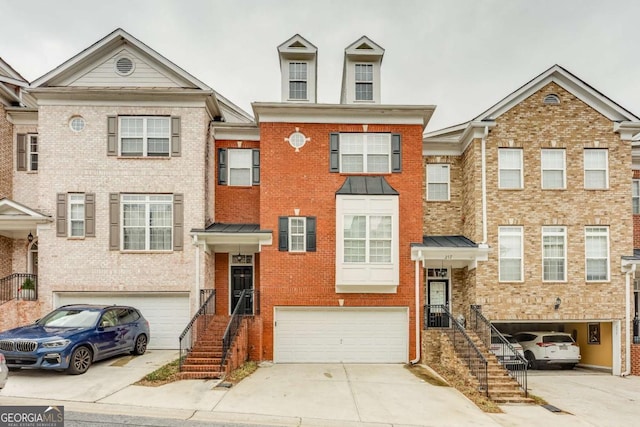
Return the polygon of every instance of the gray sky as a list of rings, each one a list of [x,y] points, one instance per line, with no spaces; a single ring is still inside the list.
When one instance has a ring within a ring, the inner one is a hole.
[[[276,47],[297,32],[318,47],[318,102],[338,103],[344,48],[364,34],[386,50],[382,65],[382,102],[388,104],[436,104],[437,108],[427,130],[435,130],[469,120],[554,64],[561,65],[636,115],[640,115],[640,0],[222,0],[110,0],[106,1],[72,0],[0,0],[0,56],[28,80],[33,81],[114,30],[120,27],[213,88],[251,114],[251,101],[280,101],[280,77]]]

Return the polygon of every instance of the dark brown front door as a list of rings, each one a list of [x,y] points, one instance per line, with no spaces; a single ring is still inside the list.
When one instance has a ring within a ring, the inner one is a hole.
[[[239,310],[239,314],[253,314],[253,289],[252,266],[231,266],[231,302],[230,313],[234,310],[239,301],[243,291],[245,291],[244,301],[242,302]]]

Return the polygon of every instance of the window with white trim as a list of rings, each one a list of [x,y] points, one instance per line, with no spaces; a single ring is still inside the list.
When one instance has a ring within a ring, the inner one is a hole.
[[[121,199],[122,249],[140,251],[172,251],[173,217],[173,195],[122,194]]]
[[[550,227],[542,227],[542,250],[543,272],[543,281],[548,281],[561,282],[566,281],[566,246],[567,236],[565,227]]]
[[[345,173],[389,173],[391,170],[391,134],[385,133],[340,133],[340,172]]]
[[[252,186],[252,150],[248,149],[227,149],[228,154],[229,174],[228,185],[233,186]]]
[[[590,226],[585,228],[585,268],[587,281],[609,281],[609,228],[601,226]]]
[[[446,164],[427,164],[427,192],[426,196],[428,201],[448,201],[450,198],[450,165]]]
[[[289,252],[306,252],[306,217],[289,217]]]
[[[73,194],[73,193],[68,196],[69,202],[69,219],[68,224],[69,228],[68,232],[68,236],[73,237],[85,237],[85,194]]]
[[[566,189],[566,153],[564,149],[541,149],[541,156],[542,184],[542,189]]]
[[[608,189],[608,149],[584,149],[584,189]]]
[[[506,226],[504,227],[499,227],[498,233],[499,247],[499,281],[503,282],[510,281],[514,282],[523,280],[523,228],[520,226]]]
[[[373,101],[373,64],[355,64],[355,101]]]
[[[119,126],[120,156],[143,157],[169,157],[171,148],[170,146],[171,134],[171,117],[149,117],[119,116]]]
[[[305,62],[291,62],[289,65],[289,99],[294,100],[308,100],[307,89],[307,68],[308,64]]]
[[[498,165],[499,169],[499,189],[523,189],[523,156],[522,149],[500,148],[499,151]]]
[[[633,214],[640,214],[640,180],[635,178],[632,182],[632,210]]]
[[[28,152],[28,171],[38,171],[38,155],[39,151],[38,140],[38,135],[32,134],[28,134],[28,142],[27,146]]]
[[[345,215],[344,220],[344,250],[343,259],[345,263],[391,263],[391,245],[392,241],[391,222],[391,216],[365,215]]]

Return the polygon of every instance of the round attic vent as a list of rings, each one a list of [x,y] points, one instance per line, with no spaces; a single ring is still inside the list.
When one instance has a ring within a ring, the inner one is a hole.
[[[124,76],[128,75],[132,73],[134,69],[134,64],[132,60],[130,58],[126,57],[122,57],[117,60],[116,65],[116,69],[117,73]]]
[[[560,104],[560,98],[555,94],[548,94],[544,99],[544,104],[552,105],[556,105]]]

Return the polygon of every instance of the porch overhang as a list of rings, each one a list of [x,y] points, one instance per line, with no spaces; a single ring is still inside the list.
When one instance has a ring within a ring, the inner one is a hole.
[[[203,245],[209,251],[224,253],[256,253],[261,251],[261,247],[265,245],[272,245],[272,230],[261,230],[258,224],[241,224],[219,223],[213,223],[205,229],[192,229],[190,233],[193,239],[193,245]]]
[[[51,217],[26,206],[6,198],[0,199],[0,235],[12,239],[27,239],[28,235],[37,236],[37,226],[40,224],[46,224],[53,221]]]
[[[440,268],[444,267],[455,268],[467,268],[471,270],[476,268],[479,261],[488,261],[489,246],[485,244],[478,244],[462,236],[424,236],[422,243],[415,243],[411,244],[411,259],[414,261],[421,261],[423,268]]]

